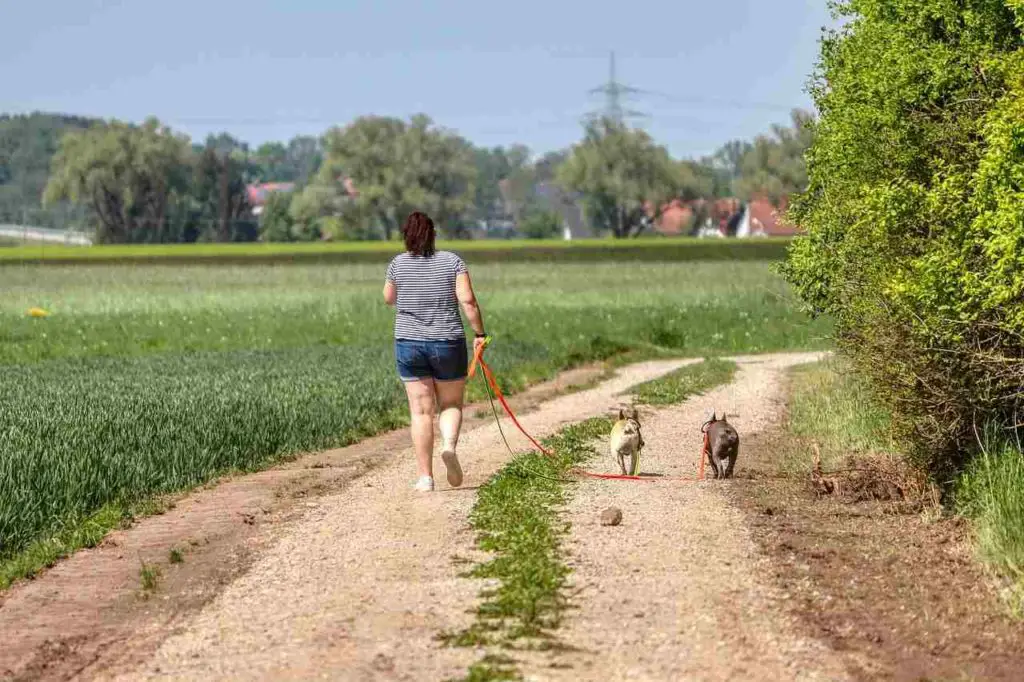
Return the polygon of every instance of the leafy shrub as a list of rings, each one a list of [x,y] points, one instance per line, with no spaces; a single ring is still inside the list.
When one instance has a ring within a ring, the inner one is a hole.
[[[794,203],[789,216],[807,232],[794,243],[783,271],[812,311],[833,316],[838,345],[871,380],[892,412],[900,435],[910,444],[918,462],[943,479],[963,463],[979,423],[1018,424],[1024,378],[1024,2],[1014,0],[844,0],[833,5],[845,26],[825,36],[812,89],[820,114],[809,156],[809,187]]]
[[[271,194],[266,201],[260,221],[260,229],[262,240],[269,242],[282,242],[295,241],[294,229],[294,221],[289,212],[292,198],[288,193],[279,192]]]
[[[561,220],[558,214],[552,211],[538,210],[527,214],[519,228],[524,237],[531,239],[547,239],[557,237],[561,230]]]

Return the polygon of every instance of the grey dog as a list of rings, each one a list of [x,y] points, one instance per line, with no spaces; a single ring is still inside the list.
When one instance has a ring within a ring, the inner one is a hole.
[[[714,411],[704,425],[708,437],[708,444],[707,457],[716,479],[732,478],[739,449],[739,435],[735,428],[728,423],[725,416],[719,419]]]

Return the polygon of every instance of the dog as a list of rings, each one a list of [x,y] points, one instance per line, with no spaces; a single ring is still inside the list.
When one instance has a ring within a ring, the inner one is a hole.
[[[725,416],[719,419],[716,412],[712,412],[702,429],[707,433],[707,448],[705,452],[716,479],[732,478],[738,454],[740,441],[738,433],[734,427],[728,423]]]
[[[619,410],[619,417],[612,428],[610,440],[610,450],[612,455],[617,461],[623,475],[639,476],[639,463],[641,451],[645,444],[642,436],[638,410],[633,405]],[[627,470],[626,461],[627,457],[629,461],[629,467]]]

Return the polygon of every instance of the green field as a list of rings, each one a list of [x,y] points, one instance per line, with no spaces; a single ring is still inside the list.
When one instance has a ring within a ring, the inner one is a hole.
[[[41,244],[4,249],[0,254],[0,262],[61,264],[86,262],[99,263],[174,263],[328,262],[337,263],[380,262],[401,251],[401,241],[367,241],[328,243],[239,243],[110,245],[87,247]],[[628,260],[675,262],[686,260],[766,260],[782,259],[790,240],[774,238],[744,239],[643,238],[630,240],[596,239],[567,241],[561,240],[484,240],[438,243],[439,248],[448,248],[465,254],[476,262],[539,261],[589,261]]]
[[[405,422],[403,392],[394,372],[390,337],[393,312],[381,303],[383,264],[268,264],[244,266],[46,265],[0,266],[0,369],[0,558],[18,553],[39,539],[65,532],[90,514],[113,505],[125,510],[152,494],[186,489],[229,470],[251,470],[295,452],[343,444]],[[489,356],[502,381],[512,390],[566,367],[632,350],[639,354],[711,355],[721,353],[824,347],[828,328],[824,322],[810,323],[791,303],[786,287],[763,262],[599,263],[476,263],[472,253],[466,253],[489,328],[496,339]],[[25,312],[36,305],[51,312],[48,318],[31,318]]]

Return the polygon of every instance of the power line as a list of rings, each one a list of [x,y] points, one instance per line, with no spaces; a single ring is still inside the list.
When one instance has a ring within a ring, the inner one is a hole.
[[[680,96],[665,93],[638,89],[611,80],[605,84],[589,91],[590,94],[604,94],[606,98],[605,108],[597,111],[592,110],[582,113],[584,117],[594,118],[604,115],[620,121],[629,118],[651,118],[650,114],[634,110],[628,110],[623,107],[623,95],[648,95],[659,98],[669,103],[684,105],[689,109],[696,108],[722,112],[728,110],[777,112],[788,113],[799,106],[776,103]],[[343,125],[351,120],[351,116],[271,114],[257,117],[219,116],[169,116],[161,118],[166,122],[178,125],[227,126],[254,126],[288,124],[327,125]],[[562,121],[539,121],[523,126],[528,128],[537,126],[560,125]],[[668,112],[664,116],[681,118],[690,115],[680,112]],[[488,118],[482,115],[478,118]]]
[[[786,104],[739,100],[731,100],[712,98],[682,97],[655,91],[647,93],[674,103],[698,107],[726,109],[772,111],[790,113],[799,106]]]

